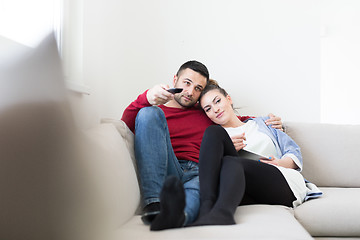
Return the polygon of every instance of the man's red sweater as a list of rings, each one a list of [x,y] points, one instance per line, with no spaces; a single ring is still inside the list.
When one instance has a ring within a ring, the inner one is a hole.
[[[179,160],[190,160],[198,163],[200,147],[203,135],[207,127],[214,124],[199,107],[193,107],[184,109],[180,108],[167,107],[163,105],[158,105],[164,112],[167,122],[173,149],[176,156]],[[138,112],[141,108],[151,106],[146,97],[147,90],[143,94],[139,95],[137,99],[130,104],[125,110],[121,119],[127,124],[131,131],[135,132],[135,119]],[[240,117],[241,122],[247,119],[250,117]]]

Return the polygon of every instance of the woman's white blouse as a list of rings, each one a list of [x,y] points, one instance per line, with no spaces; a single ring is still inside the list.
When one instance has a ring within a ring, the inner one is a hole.
[[[280,158],[283,156],[278,156],[275,145],[270,137],[266,134],[258,130],[259,128],[255,121],[249,120],[243,125],[239,127],[233,128],[224,128],[228,133],[230,137],[242,134],[244,131],[247,145],[244,149],[262,156],[267,157],[271,155],[275,156],[276,158]],[[293,203],[294,208],[299,205],[304,201],[307,194],[308,190],[303,177],[298,171],[278,166],[273,166],[278,168],[284,176],[296,199]]]

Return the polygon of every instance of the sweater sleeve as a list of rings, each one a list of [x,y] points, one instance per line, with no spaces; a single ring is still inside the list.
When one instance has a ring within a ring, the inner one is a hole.
[[[124,121],[131,131],[134,132],[135,130],[135,120],[138,113],[141,108],[151,106],[151,105],[148,101],[146,95],[148,90],[147,89],[144,93],[140,94],[136,100],[134,101],[124,110],[121,120]]]
[[[242,122],[247,120],[251,118],[255,118],[256,117],[244,116],[238,116],[238,117]]]

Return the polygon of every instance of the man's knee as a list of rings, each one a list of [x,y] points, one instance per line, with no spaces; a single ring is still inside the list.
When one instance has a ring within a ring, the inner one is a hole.
[[[154,122],[158,122],[162,120],[166,120],[164,113],[159,107],[155,106],[151,106],[149,107],[145,107],[141,109],[140,110],[137,115],[136,120],[136,124],[153,124]]]

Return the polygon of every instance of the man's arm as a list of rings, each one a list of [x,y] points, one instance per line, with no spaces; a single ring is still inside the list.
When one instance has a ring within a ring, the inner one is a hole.
[[[269,119],[265,121],[266,125],[272,125],[273,128],[278,129],[282,131],[283,131],[283,129],[282,122],[280,117],[274,115],[274,114],[271,113],[267,116],[269,116]],[[240,119],[242,121],[244,121],[250,118],[254,118],[255,117],[247,116],[241,116]]]
[[[134,101],[124,110],[121,120],[124,121],[131,131],[134,132],[135,128],[135,120],[138,113],[141,108],[151,106],[151,105],[148,101],[146,96],[148,91],[147,89],[144,93],[140,94],[136,100]]]
[[[173,99],[174,95],[166,90],[170,87],[167,85],[157,85],[149,89],[142,94],[126,108],[122,116],[121,121],[122,119],[133,133],[135,130],[135,120],[138,113],[141,108],[156,105],[164,104],[170,100]]]
[[[271,117],[269,119],[265,121],[265,124],[268,125],[272,125],[273,128],[278,129],[282,131],[284,131],[281,119],[280,117],[274,115],[274,114],[271,113],[267,116]]]
[[[169,90],[169,86],[167,85],[159,84],[161,85],[157,85],[150,89],[148,91],[146,95],[148,102],[152,105],[160,105],[164,104],[173,99],[174,95],[174,94],[167,91],[168,88]]]

